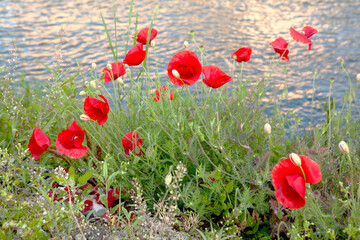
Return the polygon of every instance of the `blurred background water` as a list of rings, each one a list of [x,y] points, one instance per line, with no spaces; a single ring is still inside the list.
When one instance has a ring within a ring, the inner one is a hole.
[[[349,82],[339,63],[342,58],[352,81],[356,84],[355,76],[360,70],[360,0],[343,1],[329,0],[296,1],[260,0],[192,0],[187,1],[175,0],[150,0],[144,1],[134,0],[132,23],[136,23],[136,12],[138,16],[138,30],[148,26],[157,5],[161,4],[153,25],[159,32],[156,40],[157,62],[162,82],[168,81],[166,67],[171,57],[179,51],[184,50],[182,43],[186,40],[190,42],[190,49],[199,53],[191,41],[190,30],[195,30],[197,43],[204,46],[208,64],[215,64],[230,76],[232,67],[231,54],[240,47],[247,46],[253,49],[251,60],[244,65],[243,77],[255,79],[263,78],[269,70],[269,64],[274,54],[273,48],[268,43],[281,36],[290,42],[289,30],[291,26],[300,32],[303,26],[310,25],[320,32],[312,37],[313,49],[308,51],[307,46],[295,43],[290,46],[290,60],[287,64],[287,74],[281,73],[286,62],[282,62],[272,76],[271,81],[275,86],[288,86],[288,99],[282,102],[282,111],[295,110],[299,117],[303,118],[303,124],[309,122],[311,110],[313,115],[313,123],[324,119],[323,103],[328,99],[330,77],[334,79],[333,96],[337,99],[338,107],[341,108],[344,92],[349,88]],[[75,72],[80,67],[90,68],[91,62],[96,62],[100,70],[114,60],[110,51],[100,15],[102,13],[110,31],[114,36],[113,11],[113,1],[69,0],[0,0],[0,66],[7,66],[5,73],[18,77],[24,72],[26,81],[34,84],[47,82],[52,77],[43,64],[53,67],[59,60],[65,73]],[[122,40],[128,29],[128,17],[131,0],[115,0],[115,7],[117,20],[119,59],[123,59],[125,51]],[[315,84],[314,106],[312,111],[313,77],[314,71],[318,72]],[[236,64],[236,70],[239,74],[241,64]],[[134,34],[134,24],[130,28],[130,34]],[[148,63],[154,65],[154,60],[150,59]]]

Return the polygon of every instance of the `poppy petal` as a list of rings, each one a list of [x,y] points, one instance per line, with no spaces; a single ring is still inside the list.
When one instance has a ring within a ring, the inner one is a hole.
[[[316,184],[320,182],[322,178],[322,173],[321,175],[320,167],[315,161],[311,160],[308,156],[300,155],[299,156],[301,160],[302,167],[304,171],[306,177],[306,181],[307,183]]]
[[[309,38],[315,34],[319,32],[318,31],[310,26],[306,26],[301,30],[303,31],[305,36],[308,38]]]

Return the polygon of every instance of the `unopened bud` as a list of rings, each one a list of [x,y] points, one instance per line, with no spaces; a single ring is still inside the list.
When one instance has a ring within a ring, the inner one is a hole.
[[[359,72],[356,76],[356,79],[359,83],[360,81],[360,74]]]
[[[184,41],[184,43],[183,43],[185,48],[187,49],[189,46],[189,42],[188,41]]]
[[[96,90],[97,88],[96,80],[92,80],[91,82],[90,80],[90,86],[94,89]]]
[[[291,153],[289,156],[289,157],[293,164],[299,167],[301,166],[301,160],[299,156],[295,153]]]
[[[152,40],[150,44],[153,48],[154,47],[156,46],[156,41],[154,40]]]
[[[112,66],[109,62],[107,65],[108,70],[112,71],[110,70],[112,70]]]
[[[99,75],[99,78],[102,79],[104,78],[105,74],[105,72],[101,72]]]
[[[117,78],[116,80],[119,84],[120,86],[124,86],[124,81],[123,83],[122,77]]]
[[[180,79],[180,75],[178,71],[175,69],[172,70],[172,75],[176,78]]]
[[[89,121],[90,119],[90,117],[85,114],[81,114],[80,116],[80,120],[85,121]]]
[[[95,70],[97,66],[97,64],[96,63],[92,63],[91,66],[93,70]]]
[[[345,154],[349,154],[350,150],[349,152],[349,148],[346,142],[344,141],[342,141],[339,143],[339,147],[341,151]]]
[[[264,130],[266,134],[270,135],[271,133],[271,125],[268,123],[267,122],[264,126]]]
[[[80,91],[79,95],[82,96],[84,96],[88,94],[84,91]]]
[[[89,81],[85,81],[84,84],[87,85],[89,84]]]
[[[171,183],[172,179],[172,177],[171,173],[168,173],[165,178],[165,184],[169,187]]]

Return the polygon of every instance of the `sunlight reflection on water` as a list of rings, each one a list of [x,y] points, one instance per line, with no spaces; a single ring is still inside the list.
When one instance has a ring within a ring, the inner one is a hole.
[[[175,1],[159,0],[139,1],[135,0],[132,21],[134,23],[138,14],[138,29],[148,26],[157,4],[161,4],[153,26],[160,32],[156,38],[157,48],[157,62],[162,81],[168,81],[166,67],[172,55],[183,49],[183,40],[190,41],[190,50],[194,50],[199,54],[191,40],[189,30],[195,30],[197,43],[204,46],[207,62],[218,66],[227,73],[231,75],[232,61],[230,55],[241,46],[249,46],[254,50],[250,61],[244,65],[243,77],[262,78],[269,69],[269,64],[274,54],[269,42],[281,37],[290,40],[288,32],[290,25],[300,31],[304,25],[310,25],[318,29],[319,33],[312,37],[313,49],[309,52],[306,46],[295,43],[290,46],[290,60],[287,66],[287,74],[280,73],[285,62],[282,62],[271,78],[274,85],[287,84],[289,92],[288,99],[281,102],[284,109],[295,109],[306,123],[310,120],[313,72],[317,69],[314,116],[315,120],[323,116],[322,103],[326,101],[329,88],[329,79],[334,76],[334,97],[339,100],[339,107],[344,92],[348,87],[348,79],[341,69],[340,61],[342,57],[350,76],[355,82],[355,76],[360,70],[360,33],[358,25],[360,21],[360,1],[294,1],[256,0],[209,0]],[[112,1],[69,0],[48,1],[44,0],[0,0],[0,66],[7,64],[11,42],[16,41],[17,59],[15,69],[17,75],[25,71],[27,83],[45,82],[51,77],[43,64],[52,66],[53,62],[61,58],[64,71],[72,72],[78,69],[77,65],[89,67],[92,62],[96,62],[100,69],[114,60],[108,45],[100,14],[102,13],[113,35],[113,10]],[[123,34],[127,32],[130,0],[116,1],[116,9],[119,44],[119,58],[123,59],[125,51],[123,45]],[[60,41],[59,32],[62,27],[64,31]],[[149,65],[154,67],[154,60],[150,58]],[[236,71],[240,72],[240,64],[236,64]],[[129,32],[134,33],[134,24]]]

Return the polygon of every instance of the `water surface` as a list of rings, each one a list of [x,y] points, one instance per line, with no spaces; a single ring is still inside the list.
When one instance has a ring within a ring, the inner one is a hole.
[[[161,4],[153,26],[160,32],[156,38],[157,50],[157,62],[162,80],[167,82],[166,67],[172,55],[183,49],[184,40],[190,41],[190,50],[195,50],[188,31],[195,30],[197,42],[204,46],[207,62],[218,66],[230,76],[232,65],[231,54],[240,47],[248,46],[253,49],[251,60],[244,65],[243,77],[262,78],[269,69],[269,63],[275,53],[269,43],[279,37],[291,40],[288,28],[292,26],[299,31],[307,24],[318,29],[319,33],[313,36],[313,49],[309,52],[306,46],[295,43],[290,46],[290,60],[287,65],[287,74],[282,74],[283,61],[270,80],[276,85],[286,84],[289,92],[288,99],[282,102],[283,111],[296,110],[299,116],[304,118],[304,122],[309,122],[312,102],[312,91],[313,72],[317,70],[315,98],[313,113],[315,120],[323,119],[322,103],[327,100],[329,89],[329,78],[335,78],[333,96],[338,99],[339,108],[344,91],[349,87],[349,81],[339,65],[342,58],[352,80],[355,84],[355,76],[360,70],[360,0],[340,1],[330,0],[294,1],[256,0],[200,0],[180,1],[156,0],[140,1],[135,0],[132,21],[135,22],[137,12],[138,20],[138,29],[148,26],[157,5]],[[108,45],[100,14],[102,13],[113,37],[113,1],[67,0],[2,0],[0,4],[0,66],[7,65],[10,72],[18,77],[23,70],[26,75],[25,80],[32,83],[45,82],[52,77],[43,65],[54,66],[59,60],[65,72],[77,71],[78,64],[82,67],[89,67],[93,61],[101,68],[114,60]],[[119,58],[123,59],[125,51],[122,42],[123,34],[127,32],[130,0],[115,1],[119,44]],[[236,64],[237,72],[240,72],[240,64]],[[130,33],[134,32],[133,24]],[[12,46],[15,41],[16,49]]]

